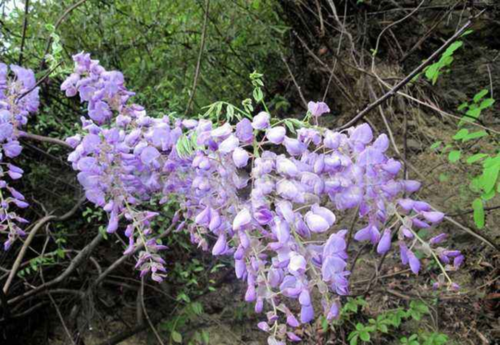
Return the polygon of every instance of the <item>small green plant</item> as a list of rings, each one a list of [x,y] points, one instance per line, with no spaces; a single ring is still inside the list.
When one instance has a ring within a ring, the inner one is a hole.
[[[20,277],[25,277],[28,275],[38,272],[40,268],[55,265],[59,257],[60,258],[64,258],[65,254],[64,250],[60,249],[55,251],[48,253],[43,256],[39,256],[28,261],[28,266],[18,271],[17,275]]]
[[[399,308],[381,313],[375,318],[369,318],[367,324],[357,322],[353,331],[348,335],[349,345],[356,345],[360,342],[368,342],[375,337],[387,334],[400,328],[402,321],[412,319],[416,321],[420,321],[424,315],[429,314],[429,308],[423,301],[411,301],[408,309]],[[366,301],[360,297],[353,299],[351,297],[342,309],[341,317],[339,323],[350,318],[359,311],[359,308],[367,305]],[[421,339],[415,335],[408,337],[404,337],[400,339],[402,344],[413,345],[420,345]],[[426,345],[436,345],[439,343],[426,343]],[[429,335],[426,339],[436,338]],[[326,329],[323,323],[323,329]]]
[[[420,345],[419,341],[418,340],[418,335],[414,334],[409,337],[402,337],[400,340],[402,345]]]
[[[413,334],[408,337],[404,337],[400,338],[401,345],[445,345],[448,341],[448,336],[441,333],[433,332],[431,333],[423,333],[419,335]]]
[[[204,330],[194,332],[191,340],[187,341],[182,335],[181,330],[191,322],[195,320],[203,314],[203,307],[201,303],[197,302],[189,302],[176,316],[168,321],[161,324],[160,327],[161,330],[169,333],[169,344],[178,344],[199,345],[208,345],[210,340],[208,332]]]
[[[366,326],[360,323],[356,324],[355,330],[350,333],[348,337],[348,338],[350,345],[354,345],[358,344],[358,339],[359,339],[365,342],[369,342],[371,338],[370,333],[376,331],[376,328],[373,326]]]
[[[448,336],[444,334],[435,332],[431,333],[424,333],[420,335],[421,343],[423,345],[443,345],[447,343],[448,341]]]
[[[474,213],[474,222],[479,229],[483,228],[485,224],[485,219],[484,204],[495,197],[500,190],[500,184],[497,184],[498,178],[500,171],[500,152],[479,152],[472,154],[468,154],[471,150],[476,142],[480,140],[491,140],[496,147],[496,140],[491,133],[483,129],[479,129],[473,125],[480,117],[484,111],[491,108],[496,101],[492,98],[487,96],[490,90],[484,89],[477,93],[471,101],[462,103],[457,109],[464,113],[458,124],[459,129],[452,138],[453,142],[445,146],[440,152],[446,154],[450,163],[456,163],[462,160],[468,165],[481,165],[481,174],[474,176],[470,176],[470,182],[469,186],[471,191],[478,196],[473,200],[472,205]],[[440,149],[442,145],[442,140],[431,145],[431,149],[436,150]]]
[[[445,51],[441,56],[439,60],[433,63],[424,69],[424,74],[426,78],[434,85],[435,85],[440,76],[445,73],[449,73],[450,71],[449,67],[450,67],[454,60],[454,53],[464,45],[463,41],[459,40],[451,44]],[[468,35],[474,31],[468,29],[461,37]]]

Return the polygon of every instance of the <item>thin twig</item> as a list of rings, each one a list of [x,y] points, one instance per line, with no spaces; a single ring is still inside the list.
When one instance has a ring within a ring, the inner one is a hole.
[[[98,232],[100,233],[82,250],[80,252],[70,263],[67,269],[60,275],[56,278],[29,291],[19,296],[14,297],[8,301],[8,304],[12,304],[24,299],[28,298],[42,292],[53,286],[58,284],[66,279],[75,269],[79,267],[90,254],[97,246],[103,238],[102,232]]]
[[[397,94],[399,90],[409,83],[439,56],[454,42],[461,37],[464,32],[470,27],[474,20],[484,13],[484,10],[470,19],[449,39],[426,60],[416,68],[401,81],[381,97],[369,105],[352,119],[345,124],[335,129],[337,131],[345,129],[353,125],[372,110],[390,98]]]
[[[49,143],[58,145],[69,148],[69,149],[73,149],[73,147],[61,139],[43,136],[25,132],[21,132],[20,135],[21,138],[24,138],[37,141]]]
[[[144,301],[144,275],[141,280],[140,295],[141,304],[143,312],[145,317],[159,344],[164,345],[164,344],[154,325],[151,320],[147,312]]]
[[[29,0],[25,0],[25,9],[23,25],[22,36],[20,48],[20,52],[19,56],[18,63],[21,66],[23,62],[23,55],[26,37],[28,24],[29,10]]]
[[[34,90],[50,76],[62,63],[62,61],[55,66],[46,73],[43,77],[39,79],[35,85],[30,89],[23,93],[17,98],[15,102],[16,104],[23,98]]]
[[[205,46],[206,38],[207,27],[209,15],[209,10],[210,0],[205,0],[205,12],[203,24],[202,33],[199,52],[196,66],[192,89],[191,94],[186,108],[185,115],[189,112],[194,99],[197,87],[200,71],[202,58]]]
[[[51,302],[56,310],[56,312],[59,318],[63,328],[65,332],[71,343],[71,344],[75,345],[75,343],[71,334],[71,333],[66,325],[64,318],[60,310],[60,309],[51,294],[50,290],[47,290],[46,293],[51,301]],[[40,270],[40,277],[43,285],[44,283],[45,285],[45,278],[44,280],[43,270]]]
[[[497,251],[500,252],[500,247],[493,242],[493,241],[482,234],[479,234],[473,230],[463,225],[455,220],[449,216],[445,216],[444,219],[450,222],[458,227],[464,231],[477,238],[483,242]]]
[[[291,78],[298,92],[303,104],[306,110],[308,106],[307,104],[308,104],[301,90],[301,88],[298,84],[292,72],[290,67],[287,62],[285,57],[281,52],[281,58],[284,63]]]
[[[59,17],[54,26],[54,30],[55,32],[58,28],[70,13],[77,8],[86,2],[88,0],[81,0],[66,9],[60,17]],[[44,54],[42,58],[42,66],[45,62],[45,59],[50,50],[50,47],[52,43],[52,36],[50,36],[47,40],[46,46]]]
[[[39,229],[45,224],[49,222],[54,220],[63,221],[71,217],[78,209],[81,205],[85,199],[81,199],[70,211],[63,215],[58,217],[59,216],[49,215],[44,217],[37,221],[30,232],[21,249],[14,263],[7,280],[3,288],[3,293],[7,294],[9,288],[26,253],[28,248],[35,236]]]
[[[451,217],[460,216],[462,215],[474,213],[474,210],[470,209],[468,210],[466,210],[451,214],[449,214],[447,215]],[[484,211],[490,211],[500,209],[500,205],[496,205],[498,206],[486,207],[484,207]]]

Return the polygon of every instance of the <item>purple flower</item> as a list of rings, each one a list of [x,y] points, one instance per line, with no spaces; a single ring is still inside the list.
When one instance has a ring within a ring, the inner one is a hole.
[[[268,323],[266,322],[259,322],[257,326],[258,326],[258,328],[265,332],[268,332],[270,328],[269,327]]]
[[[290,327],[294,327],[295,328],[300,326],[300,324],[299,322],[293,314],[290,313],[287,315],[286,322]]]
[[[141,159],[144,164],[149,165],[154,163],[160,157],[160,153],[156,148],[149,146],[142,151],[141,155]]]
[[[252,123],[252,127],[257,130],[262,130],[268,128],[270,125],[270,115],[266,112],[260,112],[259,114],[254,117]]]
[[[253,140],[253,129],[252,124],[249,119],[245,118],[244,117],[236,126],[236,135],[241,142],[247,144],[252,142]]]
[[[381,254],[385,254],[386,253],[390,250],[391,244],[391,232],[389,229],[385,229],[379,243],[378,244],[377,249],[377,253]]]
[[[296,165],[290,160],[281,156],[280,155],[276,161],[276,168],[277,172],[285,176],[292,177],[296,177],[299,173],[299,171]]]
[[[290,332],[285,333],[287,334],[288,339],[292,341],[293,342],[298,342],[302,340],[301,338],[294,333]]]
[[[322,266],[322,276],[323,280],[327,282],[331,282],[339,278],[339,274],[341,275],[345,270],[347,263],[342,259],[336,256],[329,256],[324,259]]]
[[[313,232],[319,233],[327,231],[334,223],[336,219],[335,215],[329,210],[325,208],[318,205],[314,205],[311,209],[311,211],[307,212],[305,216],[305,221],[310,230]]]
[[[355,234],[354,239],[358,241],[365,241],[370,240],[373,244],[377,244],[379,240],[380,236],[379,230],[373,225],[368,225],[368,226],[360,230]]]
[[[367,145],[371,142],[373,138],[373,134],[372,130],[368,124],[363,124],[354,128],[350,136],[350,140],[355,143],[359,143],[363,145]]]
[[[314,129],[308,128],[300,128],[297,132],[298,136],[298,140],[302,142],[307,145],[312,142],[314,145],[318,146],[321,142],[321,137],[318,131]]]
[[[412,193],[415,192],[420,189],[421,185],[421,183],[417,181],[411,180],[404,180],[403,183],[404,188],[408,193]]]
[[[218,238],[212,250],[212,254],[215,256],[221,255],[222,254],[226,251],[227,247],[226,239],[226,235],[225,233],[221,233]]]
[[[288,223],[284,221],[281,221],[277,216],[274,221],[275,223],[272,229],[275,235],[279,242],[279,243],[283,244],[287,243],[290,238],[290,229]]]
[[[347,259],[347,253],[345,252],[346,248],[346,243],[344,238],[338,234],[332,234],[326,242],[324,246],[322,256],[323,254],[323,258],[326,258],[332,256],[337,256],[344,259]]]
[[[254,212],[254,217],[259,224],[261,225],[265,225],[270,223],[273,218],[273,216],[272,212],[268,209],[263,207],[258,209]]]
[[[293,252],[290,258],[290,262],[289,263],[288,268],[292,274],[297,275],[301,275],[305,273],[307,263],[306,262],[305,258],[301,255],[294,252]]]
[[[6,156],[10,158],[14,158],[20,155],[21,151],[22,151],[22,147],[20,146],[18,141],[13,140],[3,145],[3,149]]]
[[[277,126],[279,127],[275,127],[267,129],[266,134],[267,139],[272,143],[278,145],[282,143],[286,135],[286,129],[281,126]]]
[[[389,140],[386,134],[381,134],[375,141],[372,146],[373,146],[373,148],[380,152],[385,152],[389,147]]]
[[[407,251],[407,255],[410,267],[413,273],[418,274],[420,269],[420,262],[418,258],[409,250]]]
[[[305,144],[296,139],[288,138],[290,137],[285,137],[283,144],[285,147],[288,153],[292,156],[298,156],[302,154],[306,151],[307,148]]]
[[[404,265],[407,265],[409,261],[408,253],[409,251],[405,243],[401,241],[399,242],[400,250],[400,254],[401,260]]]
[[[334,301],[331,305],[331,306],[326,317],[328,321],[330,321],[334,319],[337,319],[340,315],[340,307],[338,302],[336,301]]]
[[[277,183],[277,194],[288,200],[295,201],[299,196],[300,191],[295,183],[291,181],[287,180],[282,180]]]
[[[465,259],[463,255],[459,254],[461,255],[459,255],[454,258],[453,265],[456,269],[459,268],[462,264],[464,260]]]
[[[401,163],[393,159],[389,159],[386,163],[382,165],[382,169],[391,174],[395,176],[396,175],[397,175],[400,170],[402,166]]]
[[[220,143],[218,150],[222,153],[230,153],[234,151],[239,145],[239,141],[237,137],[233,135],[230,135],[230,136]]]
[[[217,139],[223,140],[227,138],[232,132],[232,128],[230,124],[228,123],[226,123],[222,126],[212,130],[211,133],[212,138]]]
[[[428,221],[434,224],[441,222],[444,217],[444,215],[442,212],[438,212],[434,211],[435,212],[422,212],[423,217]]]
[[[330,109],[326,103],[322,102],[314,102],[310,101],[308,104],[308,111],[315,117],[319,117],[324,114],[330,112]]]
[[[111,110],[109,106],[106,102],[98,101],[96,102],[90,103],[91,105],[89,108],[89,117],[93,120],[100,124],[104,123],[105,122],[111,118],[112,114]]]
[[[238,213],[234,219],[233,224],[233,230],[240,230],[244,229],[247,225],[249,225],[252,219],[249,210],[245,208]]]
[[[314,310],[312,306],[313,305],[302,305],[301,308],[301,312],[300,317],[301,323],[307,323],[313,320],[314,316]]]
[[[248,163],[249,157],[249,155],[247,151],[239,147],[238,147],[234,149],[232,156],[234,163],[236,167],[241,168],[245,167]]]
[[[413,208],[415,204],[415,203],[413,200],[409,199],[400,199],[399,198],[398,203],[405,212],[410,212]]]
[[[254,286],[255,285],[249,285],[245,294],[245,298],[244,298],[246,302],[252,302],[256,300],[256,290]]]
[[[446,239],[448,235],[444,233],[442,233],[438,235],[433,237],[429,240],[429,243],[432,245],[438,244],[446,240]]]

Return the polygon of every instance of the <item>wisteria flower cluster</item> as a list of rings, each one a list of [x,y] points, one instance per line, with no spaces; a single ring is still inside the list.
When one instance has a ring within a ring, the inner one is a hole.
[[[207,119],[187,120],[149,117],[142,106],[129,103],[132,93],[126,89],[121,72],[108,72],[86,53],[75,55],[76,69],[61,87],[69,97],[79,94],[81,102],[86,102],[90,120],[82,119],[84,134],[67,139],[75,149],[69,157],[89,200],[109,213],[108,233],[116,231],[122,218],[129,241],[127,252],[133,251],[137,244],[145,244],[137,265],[143,275],[151,272],[153,279],[161,281],[166,275],[165,263],[157,251],[166,248],[157,243],[150,223],[156,214],[140,206],[155,197],[164,202],[175,197],[183,213],[192,242],[216,256],[225,255],[234,257],[236,276],[247,283],[245,301],[254,303],[257,314],[266,311],[266,318],[258,327],[269,333],[269,344],[283,344],[301,339],[293,330],[323,314],[329,321],[339,316],[342,296],[349,295],[349,238],[371,244],[378,254],[385,255],[393,249],[398,251],[402,262],[416,274],[420,272],[420,261],[415,253],[416,249],[434,257],[442,267],[447,281],[439,281],[437,285],[452,284],[446,272],[458,268],[464,259],[460,252],[439,247],[446,235],[440,234],[426,242],[418,234],[419,229],[432,228],[444,218],[443,213],[432,210],[429,204],[408,197],[421,187],[418,181],[398,179],[401,163],[387,156],[389,142],[385,133],[375,138],[369,125],[365,124],[337,132],[304,122],[296,131],[273,119],[268,112],[261,112],[252,118],[242,118],[236,123],[214,124]],[[338,226],[338,218],[349,211],[356,213],[362,226],[353,233]],[[316,120],[330,109],[324,102],[310,102],[309,115]]]
[[[0,63],[0,203],[0,234],[7,233],[7,239],[3,245],[6,251],[19,236],[24,236],[25,232],[21,229],[20,225],[28,222],[15,212],[16,208],[26,208],[28,204],[22,194],[9,184],[7,178],[14,180],[20,179],[23,174],[23,170],[9,161],[21,154],[22,148],[18,139],[22,133],[21,128],[26,124],[29,115],[35,113],[38,109],[39,104],[38,89],[33,71],[14,65],[10,65],[11,77],[9,73],[9,68],[6,64]]]

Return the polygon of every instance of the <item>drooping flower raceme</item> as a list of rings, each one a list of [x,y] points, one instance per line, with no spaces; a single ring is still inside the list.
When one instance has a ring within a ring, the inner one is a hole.
[[[399,250],[402,263],[418,274],[421,264],[414,251],[418,248],[451,268],[460,266],[464,258],[459,252],[436,246],[445,239],[440,234],[428,243],[418,236],[417,229],[431,228],[442,220],[444,214],[432,210],[427,203],[406,197],[419,190],[420,185],[417,181],[397,179],[402,164],[386,155],[390,143],[385,133],[376,138],[366,123],[339,133],[305,123],[295,134],[273,121],[269,113],[261,112],[251,120],[244,118],[235,124],[227,123],[215,127],[209,120],[185,120],[149,117],[143,107],[129,103],[132,92],[126,90],[122,73],[107,71],[84,53],[75,56],[76,70],[61,87],[69,97],[79,94],[81,102],[86,102],[90,120],[82,119],[85,134],[67,139],[75,149],[69,157],[89,200],[109,213],[108,232],[116,232],[122,219],[129,242],[128,253],[139,244],[145,244],[137,265],[143,275],[151,271],[154,280],[165,278],[164,262],[157,252],[164,247],[157,243],[150,225],[155,214],[140,206],[153,199],[163,202],[174,196],[183,213],[192,242],[216,256],[233,256],[236,276],[247,283],[245,301],[254,303],[256,313],[267,311],[265,320],[258,327],[270,334],[270,343],[280,344],[301,339],[290,330],[323,314],[328,320],[338,317],[341,297],[349,294],[349,262],[348,230],[338,227],[338,218],[349,210],[358,213],[360,226],[352,236],[357,241],[371,243],[380,255],[386,255],[394,248]],[[309,110],[316,118],[329,110],[325,103],[310,103]],[[315,303],[314,295],[319,296],[320,303]]]
[[[7,239],[3,244],[5,251],[9,248],[18,236],[25,236],[24,232],[19,225],[28,222],[15,212],[15,208],[24,208],[28,206],[24,196],[8,183],[7,176],[11,180],[17,180],[21,178],[24,171],[19,167],[11,163],[10,159],[21,155],[22,147],[17,139],[22,134],[21,129],[27,122],[28,116],[36,112],[39,106],[38,89],[33,71],[14,65],[10,65],[10,76],[8,66],[0,62],[0,204],[0,234],[7,234]]]

